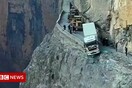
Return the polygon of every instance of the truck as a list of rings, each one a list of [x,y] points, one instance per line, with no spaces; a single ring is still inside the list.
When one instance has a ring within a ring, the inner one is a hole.
[[[98,36],[97,29],[96,30],[94,22],[90,22],[92,23],[86,23],[82,24],[83,26],[84,42],[84,46],[86,51],[87,51],[88,55],[92,55],[99,54],[100,53],[99,44]]]

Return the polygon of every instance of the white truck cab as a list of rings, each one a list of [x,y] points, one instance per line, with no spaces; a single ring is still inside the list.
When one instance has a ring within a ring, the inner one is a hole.
[[[92,55],[100,53],[98,40],[98,36],[97,31],[95,27],[95,24],[93,23],[84,23],[83,26],[84,42],[84,46],[88,54],[88,55]]]

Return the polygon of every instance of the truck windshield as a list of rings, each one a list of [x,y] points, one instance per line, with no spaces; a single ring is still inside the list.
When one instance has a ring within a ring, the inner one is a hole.
[[[95,41],[93,41],[91,42],[86,44],[86,47],[97,44],[99,42]]]

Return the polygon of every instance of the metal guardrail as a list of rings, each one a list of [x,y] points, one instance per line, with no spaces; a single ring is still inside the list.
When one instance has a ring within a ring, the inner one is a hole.
[[[62,26],[58,23],[60,22],[62,16],[63,16],[64,11],[62,9],[61,13],[60,13],[58,18],[56,22],[56,26],[60,32],[68,38],[82,47],[84,47],[84,43],[78,38],[74,36],[67,31],[62,31],[64,30]]]
[[[63,9],[59,15],[58,19],[57,19],[56,23],[59,23],[61,19],[62,15],[64,12],[64,11]]]

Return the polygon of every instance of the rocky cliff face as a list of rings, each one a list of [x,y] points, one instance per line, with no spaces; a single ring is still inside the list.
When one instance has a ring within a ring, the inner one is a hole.
[[[99,31],[101,38],[105,38],[105,37],[109,38],[110,42],[117,43],[117,49],[122,52],[117,52],[112,48],[110,47],[102,47],[101,50],[101,54],[93,57],[89,56],[88,57],[86,52],[85,52],[83,47],[82,47],[77,43],[72,41],[64,35],[61,32],[57,26],[55,26],[54,31],[46,36],[40,46],[37,47],[33,54],[31,62],[25,70],[27,73],[27,82],[23,84],[20,85],[20,88],[131,88],[132,86],[132,81],[131,83],[132,77],[132,59],[131,61],[132,56],[128,55],[126,57],[124,53],[120,53],[124,52],[124,48],[126,45],[130,54],[131,50],[131,45],[129,45],[131,41],[131,35],[131,21],[128,16],[125,15],[128,14],[130,15],[130,12],[126,13],[126,11],[127,10],[123,8],[131,9],[131,5],[130,0],[73,0],[74,4],[87,19],[87,20],[91,22],[91,21],[95,22],[96,26]],[[121,20],[123,21],[118,21]]]
[[[130,11],[132,8],[132,1],[130,0],[119,0],[114,2],[114,6],[112,14],[112,18],[110,31],[111,33],[112,39],[117,43],[118,43],[119,50],[123,52],[124,52],[125,47],[126,47],[128,48],[128,52],[131,53],[132,53],[132,39],[131,41],[132,37],[131,35],[132,31],[132,26],[131,28],[132,22],[132,18],[131,14],[132,14]]]
[[[49,0],[51,1],[45,0],[5,0],[1,0],[0,3],[0,60],[4,60],[6,65],[6,61],[10,63],[10,65],[6,67],[10,67],[12,68],[2,69],[5,67],[0,67],[1,68],[1,71],[9,71],[9,69],[20,70],[24,69],[30,60],[30,56],[31,56],[33,50],[39,45],[46,33],[51,32],[55,24],[56,19],[57,19],[60,8],[59,3],[61,3],[61,1],[57,0]]]
[[[76,43],[68,39],[55,27],[53,33],[46,36],[40,46],[36,48],[34,52],[33,57],[29,65],[25,71],[27,72],[27,82],[23,84],[21,84],[20,88],[107,88],[130,88],[132,87],[131,82],[132,75],[131,66],[132,62],[131,57],[126,57],[124,54],[117,52],[114,50],[106,47],[102,48],[102,52],[101,55],[93,57],[87,56],[87,55],[83,48],[81,47]]]

